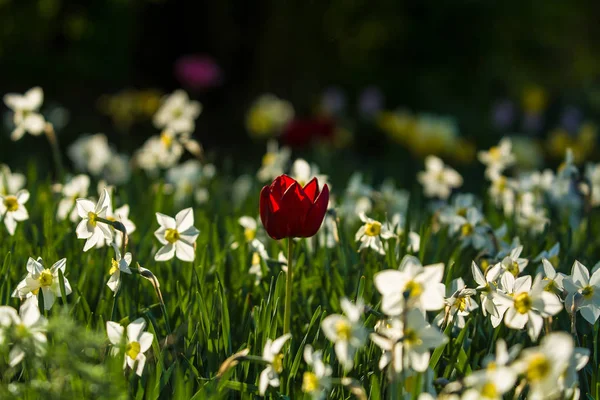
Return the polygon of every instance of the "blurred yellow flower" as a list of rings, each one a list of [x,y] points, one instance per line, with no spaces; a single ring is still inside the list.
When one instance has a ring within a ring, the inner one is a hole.
[[[249,110],[246,117],[246,127],[250,134],[255,137],[270,137],[278,135],[289,121],[293,118],[294,114],[293,106],[287,101],[280,99],[274,95],[270,94],[264,94],[255,101]]]
[[[546,108],[547,102],[547,96],[546,91],[542,88],[538,86],[534,85],[527,87],[523,90],[522,99],[522,105],[525,112],[530,113],[538,113],[542,111]]]

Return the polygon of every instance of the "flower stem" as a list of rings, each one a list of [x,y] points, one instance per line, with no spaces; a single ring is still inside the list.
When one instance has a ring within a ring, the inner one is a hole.
[[[286,334],[290,332],[291,318],[292,296],[292,292],[293,270],[292,266],[293,264],[292,258],[293,242],[293,238],[288,238],[287,272],[286,277],[286,294],[285,298],[284,321],[284,325],[283,334]]]
[[[57,138],[52,124],[46,123],[45,127],[44,132],[51,146],[54,161],[58,180],[62,181],[64,177],[64,168],[63,170],[62,160]]]

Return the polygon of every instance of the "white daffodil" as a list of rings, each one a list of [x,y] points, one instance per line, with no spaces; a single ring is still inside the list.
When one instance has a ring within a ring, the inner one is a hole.
[[[76,229],[78,239],[87,239],[83,249],[84,252],[97,245],[98,241],[106,241],[110,242],[112,239],[112,232],[110,227],[105,223],[98,221],[98,218],[106,219],[107,210],[111,207],[110,195],[105,188],[101,193],[99,200],[95,205],[92,201],[82,198],[76,199],[77,210],[78,214],[82,219],[79,223]]]
[[[30,352],[37,356],[41,356],[45,353],[47,341],[45,334],[46,330],[47,320],[42,316],[38,307],[37,298],[31,297],[24,301],[19,310],[19,314],[14,308],[7,306],[0,306],[0,346],[5,346],[12,345],[9,355],[9,363],[10,367],[15,367],[25,358],[26,352]]]
[[[465,210],[463,216],[460,209],[458,214],[450,215],[446,214],[444,218],[440,218],[441,220],[449,225],[449,232],[460,237],[462,247],[466,247],[471,246],[476,249],[481,249],[485,247],[489,241],[490,229],[484,222],[483,214],[475,207],[470,207]]]
[[[13,121],[16,127],[11,134],[11,139],[14,141],[18,140],[27,132],[33,135],[40,135],[44,130],[46,122],[43,116],[38,112],[43,102],[43,91],[41,87],[34,87],[29,90],[23,95],[12,93],[6,94],[3,99],[5,104],[14,112]]]
[[[113,153],[110,159],[106,164],[103,170],[102,176],[109,184],[114,185],[124,185],[130,180],[132,171],[131,170],[131,165],[130,156],[126,154],[115,154]]]
[[[356,304],[352,304],[348,299],[343,298],[340,303],[345,315],[333,314],[328,316],[322,321],[321,326],[326,337],[331,341],[335,343],[334,348],[338,360],[345,370],[352,369],[354,362],[354,357],[356,350],[363,346],[367,337],[367,332],[361,320],[364,308],[363,299],[359,299]]]
[[[88,191],[90,184],[90,177],[84,174],[80,174],[72,178],[64,185],[60,189],[63,197],[59,202],[57,212],[57,218],[60,220],[65,220],[68,216],[70,221],[76,222],[78,218],[78,214],[76,206],[76,198],[84,198],[88,195]]]
[[[67,151],[68,156],[73,162],[77,170],[82,171],[86,171],[95,176],[100,175],[106,166],[111,160],[113,153],[109,145],[107,137],[101,133],[91,135],[83,135],[70,145]]]
[[[499,339],[496,343],[496,353],[485,357],[483,363],[485,369],[476,371],[465,377],[465,385],[470,388],[464,394],[462,398],[473,400],[481,399],[486,400],[501,400],[503,394],[514,388],[514,384],[517,378],[517,372],[509,364],[516,356],[522,347],[518,345],[514,346],[508,352],[505,340]]]
[[[121,284],[121,272],[125,273],[130,274],[132,273],[129,267],[131,263],[132,259],[131,253],[127,252],[124,257],[122,257],[118,246],[113,243],[113,248],[115,252],[115,258],[111,260],[111,266],[109,272],[110,277],[106,285],[116,294]]]
[[[265,369],[261,372],[259,380],[259,392],[261,396],[265,395],[268,386],[279,387],[280,384],[279,375],[283,370],[283,359],[284,357],[281,351],[285,342],[291,338],[291,335],[288,333],[272,341],[271,339],[267,339],[263,351],[262,358],[268,363]]]
[[[544,337],[541,341],[540,346],[529,348],[523,350],[519,359],[513,364],[516,371],[524,375],[529,385],[528,399],[539,400],[555,398],[559,398],[561,388],[558,383],[566,370],[574,350],[574,345],[572,337],[568,334],[564,332],[554,332]]]
[[[503,258],[500,264],[502,268],[502,273],[507,272],[511,273],[516,278],[525,268],[528,264],[529,260],[525,258],[521,258],[520,256],[523,250],[523,246],[517,246],[511,250],[509,254]]]
[[[397,376],[404,368],[402,345],[401,339],[404,335],[402,321],[397,317],[387,320],[383,320],[378,322],[375,327],[375,333],[371,333],[369,336],[372,342],[376,344],[383,352],[378,365],[381,371],[389,365],[388,373],[391,380],[394,380]]]
[[[269,140],[267,143],[267,152],[262,159],[262,165],[257,174],[257,178],[262,182],[270,181],[278,176],[283,174],[291,154],[291,150],[287,147],[282,147],[280,148],[275,140]]]
[[[24,189],[22,189],[14,195],[4,195],[0,196],[0,216],[3,220],[8,232],[11,236],[15,233],[17,222],[21,222],[26,220],[30,217],[24,204],[28,201],[30,195],[28,191]]]
[[[176,204],[180,205],[189,199],[203,179],[203,165],[197,160],[193,159],[185,162],[179,165],[171,167],[167,172],[166,177],[166,181],[174,187],[174,199]]]
[[[566,308],[569,312],[573,307],[575,300],[575,296],[578,296],[577,307],[583,317],[591,324],[595,324],[600,314],[600,268],[598,265],[594,268],[590,278],[590,273],[586,267],[578,261],[575,261],[572,267],[572,271],[570,276],[566,276],[563,280],[563,285],[568,294],[565,303]]]
[[[291,172],[290,176],[296,180],[301,186],[305,186],[311,179],[316,177],[320,185],[328,184],[328,177],[325,175],[319,174],[319,169],[315,164],[310,164],[305,160],[300,158],[295,160],[291,168]]]
[[[481,308],[484,316],[490,315],[491,322],[495,329],[500,324],[507,308],[506,301],[504,303],[497,292],[498,286],[496,282],[498,278],[502,273],[501,268],[499,263],[489,269],[485,274],[485,276],[477,264],[473,260],[471,267],[473,277],[478,286],[477,286],[476,290],[480,292]]]
[[[182,90],[177,90],[163,99],[160,107],[153,117],[153,123],[156,128],[161,129],[169,129],[176,133],[185,133],[194,131],[195,127],[195,121],[202,111],[202,106],[199,102],[190,100],[186,92]]]
[[[517,184],[511,179],[499,174],[491,176],[491,185],[488,191],[490,197],[495,205],[503,210],[505,216],[512,216],[516,206],[516,194],[514,186]]]
[[[516,221],[518,225],[527,229],[533,233],[539,233],[543,232],[546,226],[550,221],[546,216],[546,209],[536,204],[535,196],[530,191],[521,195],[519,199],[518,211],[516,215]]]
[[[585,175],[591,184],[591,204],[594,208],[600,205],[600,164],[594,164],[588,163],[586,166]]]
[[[566,276],[565,274],[556,271],[553,265],[545,258],[543,258],[542,261],[544,275],[545,289],[546,291],[560,295],[564,291],[563,281]]]
[[[175,218],[156,212],[157,220],[160,226],[155,232],[155,236],[163,246],[158,251],[155,256],[155,261],[166,261],[171,259],[175,256],[182,261],[193,262],[195,257],[195,242],[200,232],[193,226],[194,222],[193,208],[186,208],[177,213]]]
[[[426,170],[418,173],[417,178],[419,182],[423,185],[425,196],[439,198],[445,200],[450,196],[452,189],[462,186],[463,179],[459,173],[453,169],[444,165],[443,161],[436,156],[430,155],[425,160],[425,164]]]
[[[454,321],[454,326],[463,329],[466,323],[465,317],[475,310],[479,307],[477,303],[470,298],[476,294],[476,290],[467,288],[462,278],[458,278],[453,280],[446,290],[445,309],[437,315],[433,323],[440,326]]]
[[[382,240],[386,240],[394,237],[393,232],[389,230],[387,225],[381,224],[382,223],[368,217],[363,212],[359,216],[362,222],[364,223],[355,234],[355,241],[360,241],[361,243],[358,252],[369,248],[377,252],[382,255],[386,254]]]
[[[106,213],[106,219],[112,221],[117,221],[123,224],[125,228],[128,236],[129,235],[136,231],[136,225],[129,218],[130,209],[129,205],[125,204],[118,208],[113,211],[112,208],[112,203],[109,203]],[[122,247],[123,233],[113,228],[115,227],[110,226],[111,231],[114,236],[114,240],[118,247]],[[103,247],[103,241],[99,241],[95,248]],[[106,245],[111,245],[112,239],[106,241]]]
[[[175,165],[182,156],[184,149],[177,136],[172,131],[166,130],[159,136],[153,136],[148,139],[136,153],[135,158],[137,165],[151,175],[155,175],[159,169],[169,168]]]
[[[261,262],[261,254],[257,251],[256,251],[252,253],[251,264],[250,269],[249,267],[248,273],[255,276],[255,285],[259,285],[263,277],[263,274]]]
[[[555,295],[544,290],[546,283],[542,280],[541,275],[537,275],[532,285],[531,276],[524,276],[516,278],[511,274],[503,274],[501,278],[502,287],[508,296],[500,296],[507,302],[508,307],[504,315],[504,321],[506,326],[512,329],[516,329],[521,330],[527,326],[527,332],[532,340],[537,340],[542,328],[544,318],[558,314],[562,309],[562,304],[559,298]]]
[[[385,270],[375,274],[374,279],[375,286],[382,296],[381,310],[388,316],[398,316],[409,307],[416,307],[423,311],[431,311],[438,310],[444,307],[444,301],[445,287],[442,281],[444,269],[444,264],[440,263],[426,266],[422,266],[419,260],[413,256],[407,255],[403,259],[398,270]]]
[[[380,370],[391,363],[393,369],[396,374],[404,370],[411,368],[418,372],[424,372],[428,367],[430,355],[429,349],[435,348],[447,342],[447,338],[435,327],[431,326],[420,311],[416,309],[412,309],[407,311],[404,317],[405,324],[400,317],[392,319],[390,325],[382,327],[379,331],[379,333],[371,334],[370,339],[384,351],[379,363]]]
[[[143,318],[138,318],[129,324],[126,329],[127,335],[124,338],[125,328],[118,323],[111,321],[107,321],[106,325],[107,333],[109,340],[114,347],[113,353],[118,353],[121,345],[125,344],[125,358],[123,367],[124,369],[128,366],[133,369],[137,362],[136,373],[140,377],[143,372],[146,360],[145,352],[151,347],[154,337],[153,333],[145,332],[146,322]]]
[[[386,179],[381,185],[376,197],[376,201],[380,204],[385,211],[387,215],[391,215],[400,214],[404,215],[407,211],[409,198],[410,196],[408,191],[404,189],[397,189],[393,181],[394,180]]]
[[[0,195],[6,195],[17,192],[22,189],[25,185],[25,175],[18,173],[13,173],[8,165],[4,164],[0,164]]]
[[[578,372],[586,366],[590,357],[590,349],[586,348],[576,347],[569,361],[566,372],[561,377],[559,384],[564,394],[564,398],[577,399],[579,398],[578,377]]]
[[[400,247],[403,242],[403,238],[402,237],[405,233],[405,220],[403,214],[397,213],[391,216],[393,217],[384,226],[385,229],[391,232],[398,237],[396,244],[395,254],[399,258],[400,251]],[[414,231],[410,231],[407,236],[405,240],[406,250],[411,253],[415,253],[419,252],[420,248],[420,235]]]
[[[327,392],[331,389],[332,383],[331,381],[332,369],[329,365],[325,364],[322,359],[322,351],[313,351],[312,345],[306,345],[304,349],[304,358],[307,364],[312,367],[312,372],[305,372],[303,378],[302,391],[310,395],[313,400],[318,400],[326,398]]]
[[[64,275],[66,266],[66,258],[59,260],[49,269],[44,267],[42,263],[42,259],[38,257],[37,261],[29,257],[27,264],[28,275],[18,284],[16,289],[12,292],[12,297],[26,298],[27,297],[33,297],[37,298],[41,289],[43,297],[44,305],[45,310],[50,310],[54,303],[56,297],[61,297],[59,270],[63,273],[65,291],[65,295],[71,294],[72,290],[69,281]]]
[[[488,400],[501,400],[504,393],[513,389],[517,378],[517,372],[507,364],[513,356],[507,351],[505,340],[499,339],[496,344],[496,353],[495,357],[487,357],[484,360],[485,369],[476,371],[465,377],[465,385],[469,388],[463,395],[462,399],[477,400],[477,399]],[[512,354],[519,347],[511,349]]]
[[[510,139],[506,138],[503,138],[498,145],[491,148],[487,151],[482,151],[478,152],[478,159],[486,166],[485,175],[489,180],[493,175],[502,173],[506,168],[514,164],[516,160],[514,155],[512,152],[512,145]]]

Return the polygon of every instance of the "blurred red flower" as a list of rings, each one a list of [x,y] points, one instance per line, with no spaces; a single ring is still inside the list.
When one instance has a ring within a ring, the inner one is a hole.
[[[311,119],[294,119],[285,128],[282,138],[283,142],[292,147],[304,147],[310,144],[314,141],[323,140],[327,141],[333,139],[335,128],[334,120],[327,118]]]

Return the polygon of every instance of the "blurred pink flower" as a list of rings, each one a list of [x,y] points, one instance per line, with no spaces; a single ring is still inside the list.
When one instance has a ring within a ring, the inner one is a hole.
[[[181,57],[175,62],[174,71],[176,77],[182,85],[190,89],[199,90],[210,88],[220,85],[222,81],[222,73],[221,69],[211,56],[204,55],[187,55]]]

